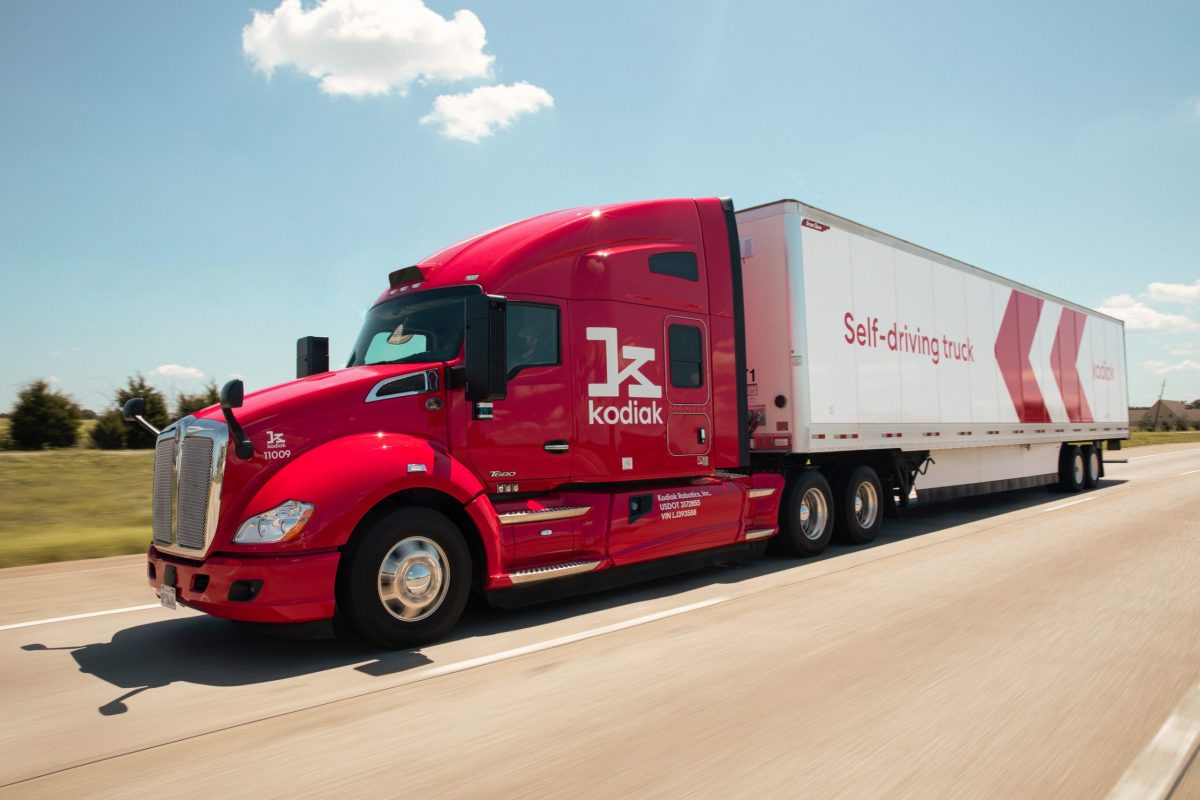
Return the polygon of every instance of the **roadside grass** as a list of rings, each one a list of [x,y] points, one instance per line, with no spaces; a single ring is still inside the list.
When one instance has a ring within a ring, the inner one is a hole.
[[[32,453],[0,452],[0,568],[13,566],[144,552],[149,543],[151,534],[151,494],[153,451],[103,451],[87,449],[68,449]]]
[[[70,449],[30,453],[0,451],[0,568],[13,566],[144,552],[150,540],[153,451],[104,451],[78,447]],[[1162,444],[1200,442],[1200,431],[1178,432],[1134,432],[1124,447]],[[7,432],[8,420],[0,418],[0,438]],[[94,421],[86,421],[80,435],[85,435]]]
[[[1129,441],[1121,443],[1123,447],[1133,447],[1166,444],[1174,444],[1200,442],[1200,431],[1158,431],[1154,432],[1133,430]]]

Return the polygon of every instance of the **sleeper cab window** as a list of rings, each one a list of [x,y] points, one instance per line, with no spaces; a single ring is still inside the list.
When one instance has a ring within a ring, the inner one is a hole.
[[[511,378],[525,367],[553,365],[560,363],[559,352],[559,309],[554,306],[510,302],[507,307],[506,342],[508,377]]]
[[[649,260],[650,272],[691,281],[699,282],[698,260],[696,254],[692,252],[667,252],[650,255]]]
[[[703,360],[702,333],[700,328],[688,325],[674,324],[669,326],[668,335],[671,386],[678,388],[698,388],[703,386]]]

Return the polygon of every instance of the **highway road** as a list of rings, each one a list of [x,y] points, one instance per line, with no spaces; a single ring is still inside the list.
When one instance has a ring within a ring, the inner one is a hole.
[[[0,571],[0,797],[302,797],[358,794],[416,797],[915,797],[1200,797],[1200,589],[1200,446],[1127,450],[1098,490],[1071,496],[1036,490],[919,508],[888,522],[886,536],[869,548],[835,547],[819,560],[767,558],[517,612],[472,607],[453,639],[417,651],[381,652],[308,633],[274,637],[190,612],[154,608],[140,556]]]

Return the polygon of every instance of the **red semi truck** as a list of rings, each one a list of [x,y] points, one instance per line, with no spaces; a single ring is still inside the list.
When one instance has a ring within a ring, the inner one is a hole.
[[[836,533],[854,543],[871,541],[887,515],[916,497],[952,497],[1050,483],[1075,491],[1095,485],[1103,470],[1100,447],[1127,438],[1122,323],[796,201],[783,201],[735,213],[731,201],[712,198],[638,202],[550,213],[481,234],[395,272],[370,310],[346,368],[328,372],[327,339],[300,340],[297,381],[245,395],[240,380],[225,385],[218,405],[157,431],[148,580],[163,600],[234,620],[287,623],[337,617],[372,642],[398,648],[438,638],[453,627],[472,591],[506,606],[760,552],[769,545],[799,556],[818,554]],[[127,419],[145,424],[137,398],[125,408]]]

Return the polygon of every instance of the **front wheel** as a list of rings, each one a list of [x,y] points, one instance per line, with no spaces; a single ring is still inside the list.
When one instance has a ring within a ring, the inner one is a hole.
[[[789,555],[808,556],[819,554],[828,544],[833,531],[834,509],[830,487],[823,475],[815,470],[804,470],[793,477],[780,514],[780,534],[771,540],[777,549]]]
[[[339,578],[338,595],[339,612],[354,631],[373,643],[390,648],[407,647],[441,638],[451,629],[461,614],[469,596],[471,572],[470,554],[462,535],[453,523],[443,515],[430,509],[408,507],[392,511],[378,520],[347,549]]]

